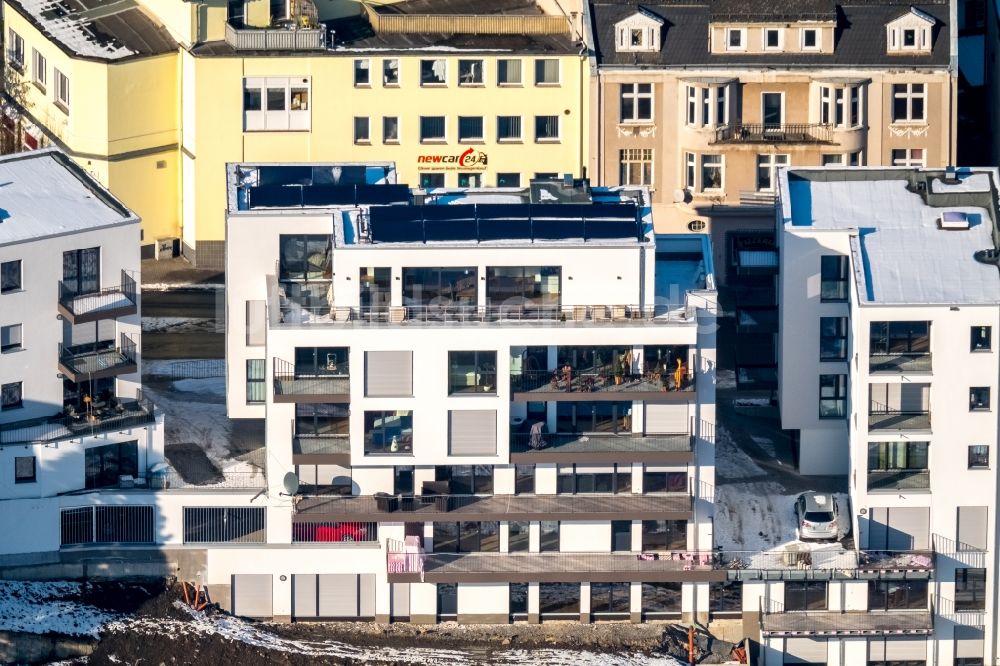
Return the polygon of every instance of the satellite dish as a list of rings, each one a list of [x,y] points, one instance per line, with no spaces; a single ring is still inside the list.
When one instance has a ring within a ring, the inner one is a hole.
[[[673,198],[675,203],[686,203],[690,201],[690,192],[685,189],[675,189],[673,192]]]
[[[283,478],[283,486],[287,494],[292,495],[298,494],[299,486],[299,477],[293,472],[287,472]]]

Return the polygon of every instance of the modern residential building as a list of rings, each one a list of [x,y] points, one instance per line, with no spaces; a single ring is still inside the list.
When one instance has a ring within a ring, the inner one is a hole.
[[[996,658],[996,575],[997,421],[994,402],[1000,370],[993,332],[1000,323],[1000,289],[996,169],[839,169],[793,168],[779,173],[777,216],[780,258],[779,392],[782,427],[796,432],[799,466],[804,474],[846,474],[849,480],[851,528],[860,551],[912,551],[893,561],[894,581],[881,583],[816,582],[795,610],[820,611],[792,616],[786,582],[783,611],[780,595],[760,601],[773,637],[810,637],[809,651],[846,628],[840,609],[867,611],[850,619],[859,631],[880,623],[880,636],[909,636],[868,641],[869,663],[902,659],[941,664],[993,664]],[[864,639],[843,638],[843,654],[862,654]],[[915,636],[933,635],[932,644]],[[831,638],[829,655],[839,649]]]
[[[595,0],[584,7],[586,40],[591,47],[590,105],[592,109],[589,176],[603,185],[644,185],[651,189],[658,232],[707,231],[713,236],[717,274],[722,285],[762,268],[760,248],[772,242],[771,215],[778,168],[805,166],[945,166],[955,161],[957,45],[952,6],[947,0],[926,2],[823,0],[795,3],[713,1],[647,3]]]
[[[419,190],[396,184],[392,164],[231,165],[228,170],[227,406],[231,417],[266,418],[268,474],[268,543],[336,549],[337,557],[289,559],[279,566],[251,557],[213,575],[212,585],[232,587],[234,604],[267,591],[270,613],[304,618],[330,614],[316,608],[316,574],[322,599],[345,583],[366,599],[351,612],[385,620],[495,622],[518,620],[682,617],[707,619],[726,575],[712,566],[715,301],[710,253],[706,236],[654,236],[645,188],[591,188],[586,181],[534,181],[524,188]]]
[[[503,0],[487,3],[423,0],[373,4],[344,0],[315,3],[144,1],[124,7],[105,0],[91,0],[55,14],[32,0],[9,0],[3,7],[6,20],[9,126],[19,116],[18,140],[31,146],[40,141],[61,146],[144,218],[145,248],[150,255],[158,238],[169,254],[173,239],[182,239],[184,255],[199,265],[223,267],[225,163],[242,161],[273,162],[332,160],[361,162],[388,159],[398,164],[400,182],[422,187],[493,186],[522,188],[536,175],[582,174],[588,148],[587,66],[578,6],[546,0]]]
[[[60,542],[80,544],[141,538],[152,541],[154,526],[147,471],[163,460],[163,418],[142,395],[139,383],[140,353],[138,218],[61,152],[49,149],[0,158],[0,181],[4,182],[0,236],[0,501],[0,529],[4,534],[2,554],[58,550]],[[121,508],[101,493],[126,487],[145,497],[143,505]],[[60,509],[68,512],[60,522]]]

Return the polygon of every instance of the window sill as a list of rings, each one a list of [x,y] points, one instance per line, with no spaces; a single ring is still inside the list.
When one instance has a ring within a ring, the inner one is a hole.
[[[524,143],[523,139],[498,139],[497,142],[499,144],[509,144],[511,145],[522,144]]]
[[[455,392],[447,394],[449,398],[457,398],[470,397],[474,398],[481,397],[489,397],[494,398],[498,397],[498,393],[495,391],[483,391],[481,392],[473,391]]]
[[[446,145],[448,140],[444,139],[421,139],[420,143],[424,145]]]
[[[440,83],[425,83],[421,82],[420,87],[425,88],[447,88],[448,86],[446,82]]]
[[[37,81],[32,81],[33,86],[37,89],[44,94],[47,92],[46,87],[45,85]]]
[[[524,87],[523,83],[517,82],[519,83],[498,83],[496,87],[505,88],[519,88]]]
[[[368,140],[355,140],[354,145],[370,146],[372,141]]]
[[[22,293],[26,291],[24,288],[17,288],[15,289],[9,289],[0,291],[0,296],[10,295],[13,294]]]
[[[70,112],[69,108],[59,101],[53,101],[53,105],[68,116]]]
[[[459,83],[457,87],[464,88],[486,88],[485,84],[481,82],[476,83]]]
[[[561,87],[561,83],[557,82],[548,83],[544,82],[536,82],[535,85],[536,87],[549,88],[556,88]]]
[[[15,479],[15,485],[22,485],[38,483],[36,477],[31,479]]]
[[[25,351],[27,350],[23,346],[19,346],[19,347],[0,350],[0,354],[5,355],[13,354]]]
[[[969,471],[989,471],[991,468],[988,466],[970,466],[966,469]]]
[[[561,143],[561,139],[555,138],[553,139],[536,139],[535,142],[537,144],[557,144]]]
[[[384,82],[383,84],[383,88],[400,88],[400,84],[398,83],[394,83]]]
[[[459,139],[458,143],[465,145],[485,145],[485,140],[481,138],[475,139]]]
[[[910,120],[902,119],[900,120],[894,120],[890,123],[890,127],[895,127],[899,126],[904,127],[929,127],[929,123],[923,119]]]
[[[386,145],[400,145],[400,141],[398,140],[383,140],[383,144]]]
[[[974,349],[970,350],[970,353],[977,354],[993,353],[992,352],[993,350],[989,348],[984,348],[986,349]]]
[[[355,89],[369,89],[373,86],[369,83],[355,83],[354,86]]]
[[[24,73],[24,67],[23,63],[17,63],[16,61],[8,60],[8,66],[22,76]]]

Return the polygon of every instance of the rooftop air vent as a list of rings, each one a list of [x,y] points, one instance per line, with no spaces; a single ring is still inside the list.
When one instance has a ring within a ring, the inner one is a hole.
[[[939,228],[945,230],[966,230],[970,228],[970,222],[967,214],[960,211],[943,211],[939,220]]]

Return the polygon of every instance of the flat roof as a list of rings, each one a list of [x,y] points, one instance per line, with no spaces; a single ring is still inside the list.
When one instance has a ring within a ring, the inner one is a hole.
[[[51,148],[0,157],[0,246],[91,230],[138,223],[140,219],[59,150]]]
[[[782,170],[779,179],[780,216],[785,231],[856,231],[851,240],[856,282],[862,303],[925,305],[1000,304],[1000,273],[996,266],[976,261],[975,253],[995,247],[998,169],[958,169],[955,183],[949,183],[944,170],[874,168],[870,169],[810,168]],[[943,212],[964,213],[969,225],[966,229],[942,229],[939,225]]]
[[[164,26],[150,16],[133,0],[6,0],[10,6],[71,56],[94,60],[114,61],[161,54],[176,51],[178,46]]]

